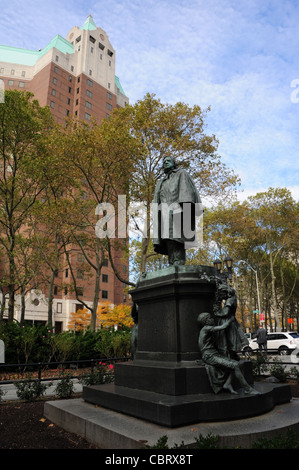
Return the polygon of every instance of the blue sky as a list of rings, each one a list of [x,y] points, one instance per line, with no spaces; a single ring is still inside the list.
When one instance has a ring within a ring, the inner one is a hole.
[[[42,1],[38,0],[11,0],[1,5],[0,22],[0,44],[32,49],[42,49],[57,33],[65,37],[74,25],[81,26],[89,14],[93,16],[95,23],[106,31],[116,52],[116,72],[131,103],[143,98],[147,92],[153,93],[164,102],[172,103],[182,101],[190,105],[211,106],[207,121],[207,133],[215,134],[219,140],[219,152],[224,162],[240,176],[242,182],[243,198],[271,187],[286,187],[290,189],[295,199],[299,200],[299,15],[298,1],[293,0],[94,0]]]

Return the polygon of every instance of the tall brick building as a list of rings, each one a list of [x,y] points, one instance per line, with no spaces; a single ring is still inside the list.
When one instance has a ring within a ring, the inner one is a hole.
[[[82,27],[74,26],[65,38],[57,34],[46,47],[37,51],[0,45],[0,79],[4,85],[4,89],[14,89],[31,91],[42,106],[48,105],[56,121],[64,125],[67,116],[74,116],[81,120],[89,121],[94,117],[99,122],[108,115],[114,108],[125,106],[129,101],[122,88],[119,79],[115,74],[115,51],[109,40],[107,33],[102,28],[97,27],[91,15],[89,15]],[[73,293],[59,288],[59,284],[64,286],[70,276],[67,268],[58,274],[55,292],[53,321],[57,330],[66,329],[71,312],[77,310],[80,306]],[[124,291],[124,286],[115,276],[108,260],[102,270],[100,299],[116,304],[128,301]],[[33,290],[26,297],[26,314],[25,319],[36,321],[47,321],[47,293]],[[90,287],[91,280],[80,279],[80,287],[84,293],[82,297],[86,303],[93,300],[89,296],[92,291]],[[115,253],[115,261],[122,276],[127,277],[128,263],[124,262],[120,254]],[[16,317],[18,317],[18,298],[17,302]]]

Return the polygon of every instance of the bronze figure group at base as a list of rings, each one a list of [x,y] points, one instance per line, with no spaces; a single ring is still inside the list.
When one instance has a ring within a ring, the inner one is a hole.
[[[198,343],[202,359],[206,367],[210,383],[214,393],[218,393],[222,390],[226,390],[233,394],[237,394],[233,387],[233,382],[237,382],[239,386],[244,389],[245,393],[255,395],[260,393],[249,385],[240,369],[237,351],[248,343],[248,341],[240,327],[235,315],[237,304],[237,300],[235,292],[231,287],[224,283],[220,283],[217,287],[217,293],[218,301],[222,300],[225,301],[223,308],[219,307],[219,303],[215,301],[213,314],[209,312],[200,313],[198,317],[198,322],[200,330],[199,334]]]

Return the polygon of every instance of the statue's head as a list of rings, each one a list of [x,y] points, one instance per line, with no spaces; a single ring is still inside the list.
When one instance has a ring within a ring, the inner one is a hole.
[[[235,294],[235,290],[232,287],[225,283],[221,283],[218,287],[218,296],[222,299],[227,299],[227,298],[232,296]]]
[[[174,157],[166,155],[163,159],[163,168],[165,173],[166,173],[172,170],[177,167],[177,164]]]
[[[204,312],[200,314],[199,315],[197,320],[200,327],[201,328],[206,325],[214,326],[214,321],[212,315],[208,312]]]

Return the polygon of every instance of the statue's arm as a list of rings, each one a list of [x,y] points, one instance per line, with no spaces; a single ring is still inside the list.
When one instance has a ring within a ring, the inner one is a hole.
[[[223,324],[213,327],[213,331],[217,331],[222,330],[229,326],[230,324],[234,319],[234,317],[230,317],[230,318],[223,323]]]

